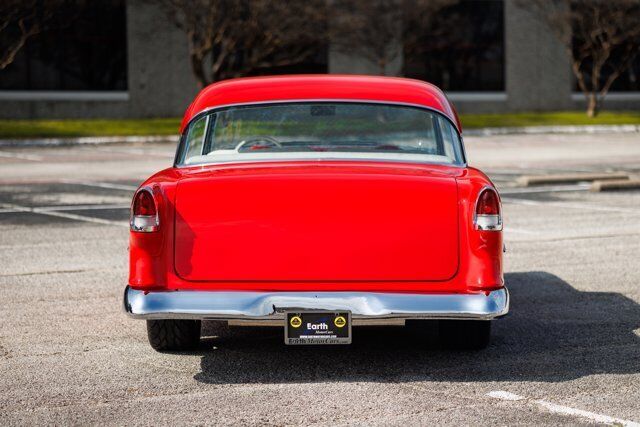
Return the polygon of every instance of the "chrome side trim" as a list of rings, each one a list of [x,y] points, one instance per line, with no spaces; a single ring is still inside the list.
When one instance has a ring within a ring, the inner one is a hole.
[[[506,315],[509,309],[509,292],[504,288],[486,293],[482,292],[471,294],[418,294],[363,292],[285,292],[221,291],[153,291],[149,292],[132,289],[127,285],[124,295],[124,309],[131,317],[145,319],[196,319],[270,321],[283,319],[285,311],[298,309],[321,310],[347,310],[351,312],[354,319],[464,319],[487,320]]]
[[[277,163],[285,161],[289,162],[304,161],[309,162],[314,161],[319,163],[324,161],[331,162],[363,162],[386,163],[403,163],[413,165],[441,165],[463,169],[467,167],[467,164],[457,164],[437,162],[428,162],[417,160],[404,159],[400,160],[386,159],[363,158],[359,159],[351,159],[336,157],[330,157],[326,157],[318,158],[304,157],[284,159],[280,158],[244,160],[217,162],[200,163],[191,165],[175,165],[172,167],[179,169],[183,169],[187,168],[204,170],[205,168],[214,166],[239,165],[254,164],[258,163],[262,164]]]

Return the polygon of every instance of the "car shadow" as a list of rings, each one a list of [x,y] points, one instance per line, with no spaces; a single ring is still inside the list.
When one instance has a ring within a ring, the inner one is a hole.
[[[476,352],[458,352],[442,350],[438,347],[436,322],[432,322],[420,335],[399,327],[382,327],[354,328],[352,346],[293,347],[283,345],[283,328],[224,328],[218,337],[203,338],[201,372],[195,375],[196,381],[208,383],[295,383],[337,381],[407,382],[412,381],[539,381],[552,382],[565,381],[593,374],[634,374],[640,372],[640,337],[633,332],[640,327],[640,306],[620,293],[578,291],[556,276],[545,272],[508,273],[505,278],[511,293],[511,314],[494,322],[492,343],[487,349]],[[204,326],[204,334],[215,333]]]

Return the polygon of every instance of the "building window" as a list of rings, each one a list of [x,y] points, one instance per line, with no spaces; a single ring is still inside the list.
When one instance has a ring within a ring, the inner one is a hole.
[[[636,92],[640,91],[640,55],[637,55],[634,60],[631,67],[616,80],[612,85],[611,91],[632,91]]]
[[[0,71],[0,90],[63,91],[123,91],[127,89],[126,20],[125,0],[108,0],[86,2],[70,16],[64,16],[66,22],[52,22],[47,30],[28,40],[15,59],[8,67]]]
[[[442,10],[427,24],[416,29],[420,34],[416,41],[405,41],[404,52],[404,76],[429,81],[447,91],[505,91],[504,64],[504,6],[502,0],[462,0]]]
[[[635,59],[632,61],[631,66],[616,79],[611,86],[609,92],[640,92],[640,55],[636,55]],[[622,60],[620,52],[614,51],[609,60],[609,65],[605,64],[601,70],[600,83],[599,87],[602,87],[607,80],[615,70],[615,68]],[[585,72],[584,76],[586,84],[591,88],[591,73],[587,72],[591,69],[591,63],[586,60],[582,67]],[[574,91],[581,92],[576,79],[574,86]]]
[[[306,58],[302,59],[298,62],[282,65],[267,66],[263,68],[257,69],[243,75],[246,76],[277,75],[300,74],[323,74],[328,72],[328,49],[326,43],[316,43],[310,48],[310,53]]]

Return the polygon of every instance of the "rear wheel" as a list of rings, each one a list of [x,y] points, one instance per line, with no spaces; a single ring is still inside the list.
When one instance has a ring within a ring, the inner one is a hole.
[[[197,349],[200,341],[201,320],[188,320],[166,319],[164,320],[147,320],[147,332],[150,345],[157,351],[181,351],[192,350]]]
[[[478,350],[486,348],[490,342],[491,328],[491,321],[467,320],[440,320],[439,325],[440,343],[446,348],[460,350]]]

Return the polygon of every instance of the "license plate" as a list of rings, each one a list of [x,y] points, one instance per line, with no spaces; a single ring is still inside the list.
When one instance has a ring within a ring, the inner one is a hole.
[[[351,344],[351,313],[347,311],[340,311],[336,312],[328,311],[291,311],[286,313],[285,318],[285,344],[292,345],[305,345],[309,344],[313,345],[328,344]]]

